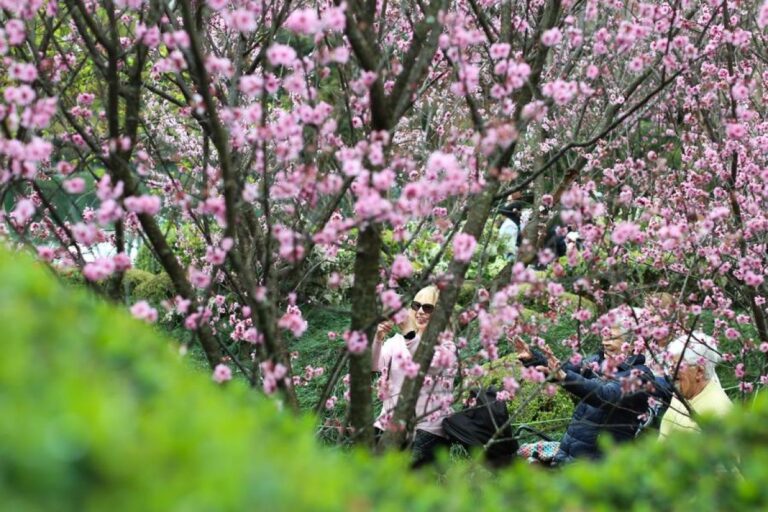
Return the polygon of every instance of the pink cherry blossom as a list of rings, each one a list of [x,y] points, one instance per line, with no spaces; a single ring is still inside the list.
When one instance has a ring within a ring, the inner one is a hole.
[[[21,199],[16,205],[16,206],[10,214],[10,218],[14,220],[18,226],[22,226],[26,225],[36,212],[35,204],[30,199]]]
[[[746,135],[747,131],[743,124],[737,123],[728,123],[726,126],[726,136],[730,139],[736,140],[741,139]]]
[[[208,287],[211,281],[210,275],[205,272],[200,270],[193,266],[189,266],[188,273],[191,284],[195,287],[199,289],[204,289]]]
[[[642,240],[642,233],[639,227],[635,224],[631,222],[621,222],[615,226],[611,237],[612,243],[619,245],[628,242],[634,242]]]
[[[760,8],[758,12],[757,21],[758,27],[761,29],[765,29],[768,24],[768,1],[764,1]]]
[[[749,89],[743,82],[739,82],[733,86],[731,90],[733,98],[738,101],[742,101],[748,99],[749,95]]]
[[[344,30],[346,23],[345,11],[346,9],[346,2],[341,2],[340,5],[334,7],[330,7],[321,12],[321,22],[324,29],[329,31],[340,32]]]
[[[572,318],[576,320],[581,322],[585,322],[589,320],[592,316],[592,312],[587,309],[579,309],[572,314]]]
[[[56,255],[56,251],[53,248],[44,246],[38,246],[36,249],[38,257],[45,261],[52,262]]]
[[[237,32],[246,33],[253,32],[257,27],[257,20],[254,12],[246,9],[236,9],[227,14],[228,25]]]
[[[141,213],[149,215],[156,215],[160,210],[162,206],[162,201],[160,197],[153,195],[144,195],[140,196],[132,196],[125,198],[124,203],[127,210],[137,213]]]
[[[215,11],[219,11],[225,8],[230,0],[206,0],[206,4],[210,8]]]
[[[85,180],[82,178],[77,177],[69,179],[63,182],[62,185],[65,191],[71,194],[79,194],[84,192],[86,184]]]
[[[744,275],[743,279],[746,284],[753,287],[757,287],[761,285],[764,281],[764,277],[751,271],[747,271]]]
[[[343,335],[343,339],[345,340],[347,348],[351,354],[359,355],[365,351],[368,346],[367,336],[362,331],[346,331]]]
[[[112,275],[116,270],[115,264],[113,259],[104,257],[105,258],[98,258],[93,261],[86,264],[83,269],[83,274],[86,279],[93,282],[103,281]]]
[[[380,296],[381,303],[385,310],[392,311],[397,311],[402,307],[402,303],[400,297],[394,290],[389,289],[382,292]]]
[[[289,305],[284,315],[278,320],[278,327],[291,331],[294,337],[300,337],[306,330],[308,326],[308,322],[303,319],[300,309],[294,305]]]
[[[122,272],[131,268],[132,264],[130,257],[126,253],[122,252],[117,254],[113,257],[113,262],[115,266],[116,271]]]
[[[548,46],[550,47],[558,45],[562,40],[562,34],[559,28],[555,27],[542,32],[541,41],[544,46]]]
[[[214,369],[212,376],[212,378],[216,383],[221,384],[228,381],[232,380],[232,370],[227,365],[223,364],[218,364]]]
[[[153,323],[157,321],[158,313],[156,309],[151,307],[146,301],[142,300],[134,304],[130,309],[131,314],[136,318],[140,320],[143,320],[149,323]]]
[[[490,52],[491,58],[495,60],[502,59],[508,57],[511,47],[508,43],[496,43],[490,46]]]
[[[315,9],[311,8],[294,10],[286,20],[284,25],[286,29],[296,33],[307,35],[311,35],[316,33],[322,29],[322,25]]]
[[[29,64],[17,62],[13,62],[9,67],[8,72],[11,79],[17,80],[28,83],[33,82],[37,78],[38,74],[37,70],[33,64]]]
[[[409,358],[401,363],[401,368],[403,371],[406,378],[410,379],[414,379],[418,374],[420,368],[420,364],[415,362],[410,358]]]
[[[545,83],[542,88],[542,92],[545,97],[549,97],[553,99],[555,103],[562,106],[572,102],[578,91],[578,84],[573,81],[565,81],[561,79],[558,79],[552,82]]]
[[[477,244],[476,240],[472,235],[465,233],[460,233],[455,236],[453,242],[454,260],[465,263],[469,262],[474,254]]]
[[[20,19],[11,19],[5,23],[5,32],[9,45],[16,46],[24,42],[26,36],[24,24]]]
[[[287,45],[279,44],[273,44],[267,51],[267,58],[272,66],[284,66],[288,67],[292,66],[297,57],[296,52],[293,48]]]
[[[400,254],[395,257],[393,264],[391,272],[394,279],[399,279],[406,278],[410,277],[413,273],[413,267],[411,263],[406,256]]]

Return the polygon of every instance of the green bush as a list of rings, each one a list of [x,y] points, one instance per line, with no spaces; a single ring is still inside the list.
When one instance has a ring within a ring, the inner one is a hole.
[[[522,425],[527,425],[539,431],[550,435],[558,440],[565,429],[574,411],[574,403],[569,394],[559,387],[555,387],[555,392],[551,395],[545,392],[542,385],[523,380],[521,378],[522,365],[517,361],[516,354],[512,353],[488,364],[485,368],[486,372],[481,385],[488,386],[492,385],[502,390],[504,377],[513,376],[520,385],[515,398],[507,403],[507,407],[514,429]]]
[[[475,294],[477,290],[477,286],[474,279],[468,279],[462,283],[462,285],[459,290],[458,295],[456,302],[458,307],[468,307],[472,302],[475,297]]]
[[[438,480],[432,472],[408,473],[406,456],[391,454],[375,459],[362,452],[323,448],[314,439],[312,418],[293,416],[240,381],[216,386],[207,373],[193,371],[155,329],[144,325],[81,290],[66,290],[47,272],[20,257],[0,252],[0,324],[3,330],[3,357],[0,361],[0,493],[4,510],[143,510],[240,510],[258,508],[273,510],[698,510],[765,510],[768,505],[768,399],[760,395],[750,409],[738,408],[722,423],[702,422],[702,435],[674,436],[663,444],[650,439],[609,450],[612,454],[600,464],[581,463],[556,471],[539,471],[522,463],[493,475],[472,462],[451,464]],[[738,473],[731,469],[738,459]]]
[[[153,274],[161,271],[162,267],[155,257],[154,253],[152,251],[146,244],[142,243],[139,247],[134,265],[135,265],[136,269],[142,270]],[[171,238],[170,242],[174,242]]]
[[[53,267],[56,273],[63,283],[73,286],[81,286],[85,285],[85,280],[79,268],[73,267],[62,268],[60,267]]]
[[[153,279],[156,276],[150,272],[136,268],[132,268],[125,271],[123,279],[123,284],[128,294],[132,294],[136,288]]]
[[[167,273],[160,273],[149,278],[137,285],[133,291],[133,297],[134,301],[142,299],[157,303],[163,300],[171,298],[174,294],[174,290],[172,281]]]

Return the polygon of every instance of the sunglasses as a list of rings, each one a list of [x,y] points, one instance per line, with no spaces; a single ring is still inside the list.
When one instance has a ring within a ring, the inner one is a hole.
[[[417,310],[422,309],[426,314],[430,314],[434,311],[435,305],[433,304],[423,304],[416,301],[411,302],[411,308],[415,311],[419,311]]]

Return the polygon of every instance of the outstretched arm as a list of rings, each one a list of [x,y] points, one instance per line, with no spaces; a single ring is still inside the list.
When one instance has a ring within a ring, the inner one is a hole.
[[[620,384],[614,380],[606,381],[596,378],[586,378],[579,373],[566,369],[564,378],[561,383],[566,390],[578,397],[588,404],[596,407],[600,407],[606,405],[615,405],[619,403],[623,396]]]
[[[381,351],[383,343],[387,336],[391,331],[394,325],[392,321],[388,320],[379,324],[377,327],[372,346],[372,371],[377,372],[381,371],[380,364]]]
[[[513,337],[508,335],[508,341],[512,343],[516,351],[518,360],[526,367],[533,366],[535,367],[547,365],[547,360],[544,354],[538,350],[533,349],[518,336]]]

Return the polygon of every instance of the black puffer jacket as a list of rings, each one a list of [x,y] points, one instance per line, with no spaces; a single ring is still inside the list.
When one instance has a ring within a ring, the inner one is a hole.
[[[608,435],[617,443],[632,441],[642,420],[638,417],[647,413],[649,408],[648,399],[652,397],[663,402],[669,402],[669,390],[662,382],[655,379],[649,368],[644,365],[644,356],[640,355],[632,357],[618,367],[613,378],[606,378],[599,371],[595,372],[590,369],[591,363],[595,362],[601,367],[605,357],[601,353],[586,360],[578,367],[568,363],[564,367],[566,377],[562,384],[565,389],[580,399],[561,443],[555,462],[564,462],[574,458],[596,458],[600,456],[598,445],[598,437],[602,434]],[[622,379],[635,376],[642,384],[634,391],[622,391]]]

